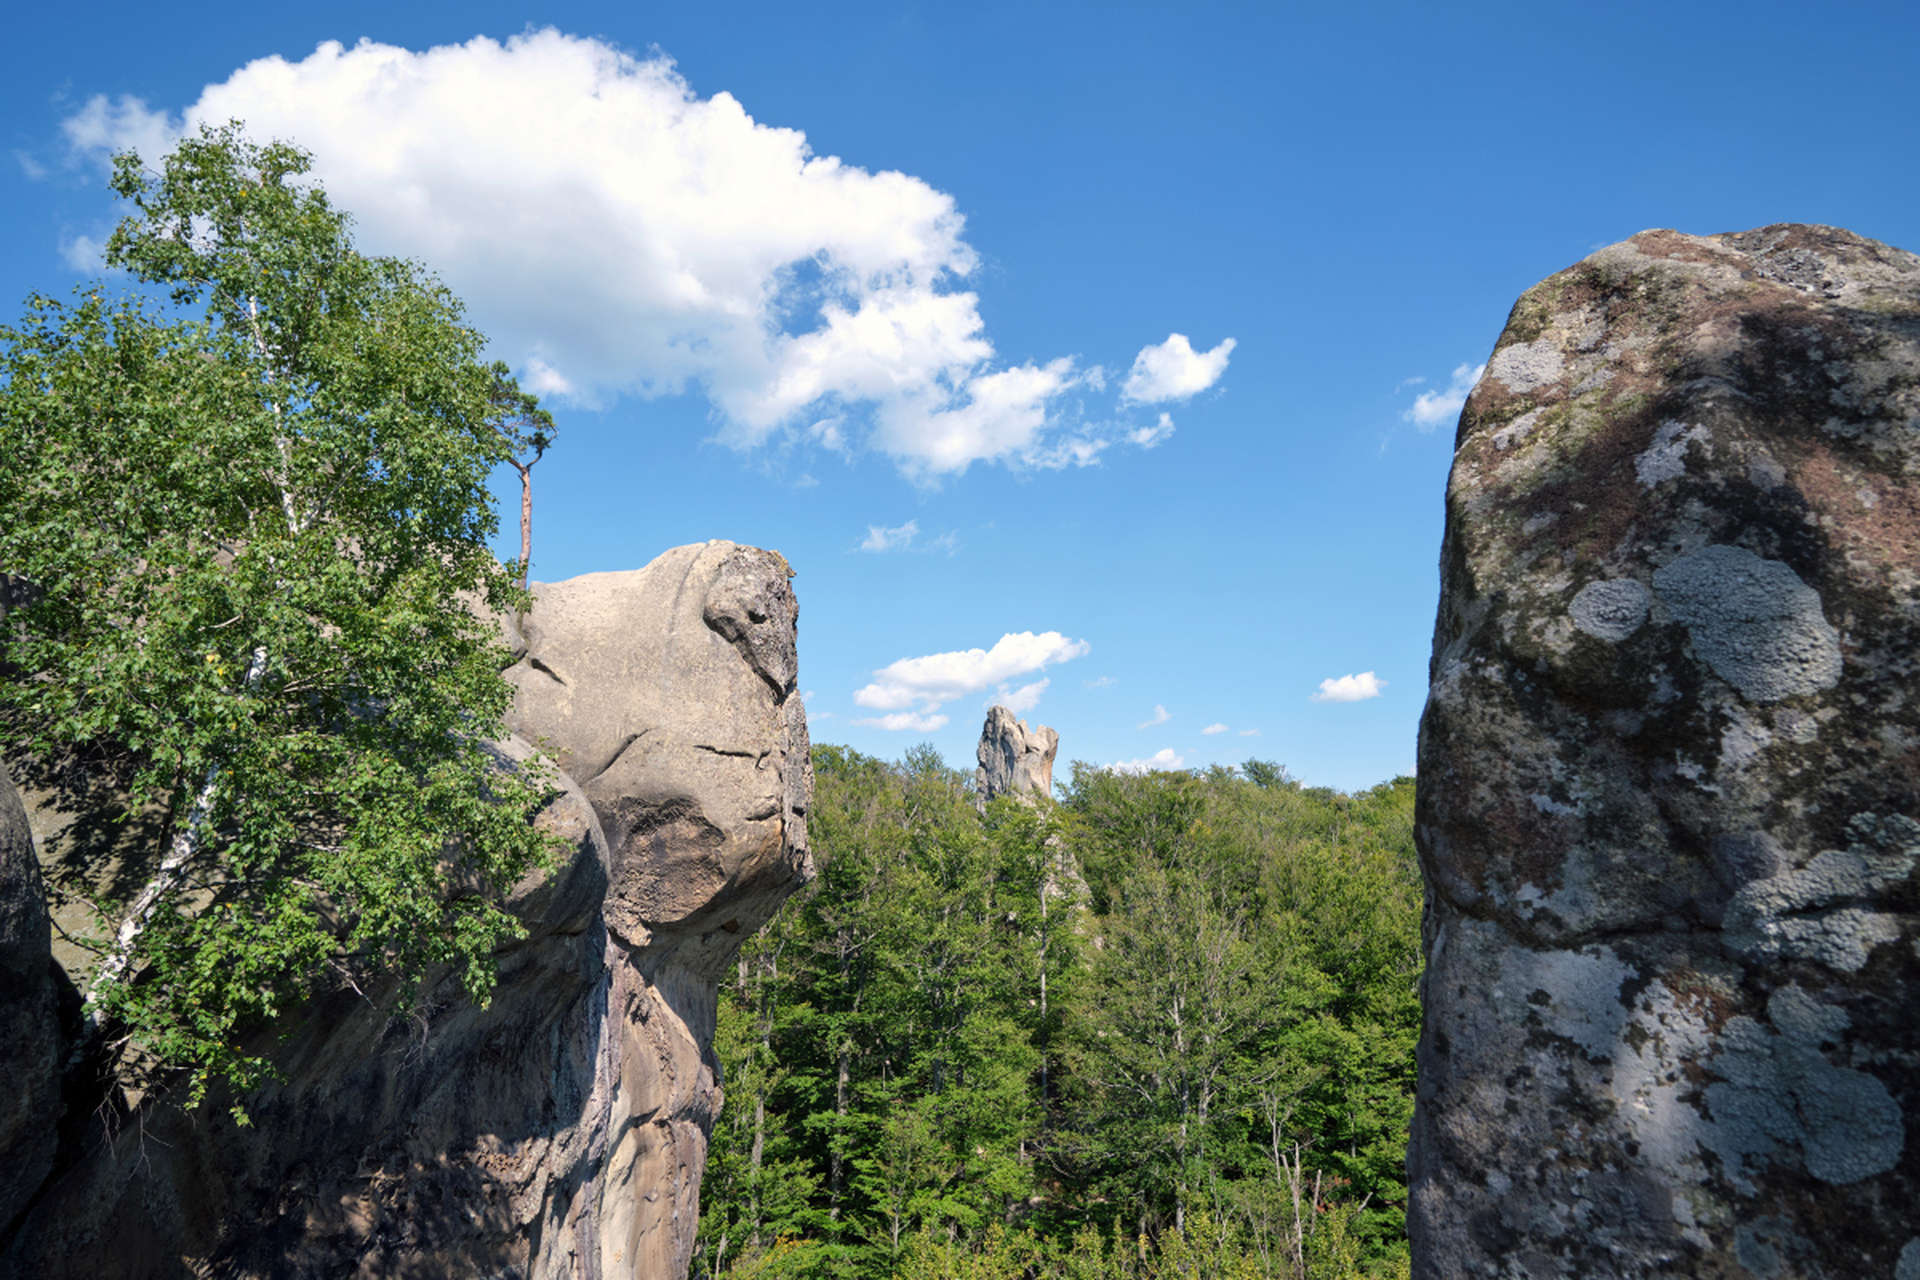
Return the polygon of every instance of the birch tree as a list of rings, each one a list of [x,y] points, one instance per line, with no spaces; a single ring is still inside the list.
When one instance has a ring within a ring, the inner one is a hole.
[[[86,995],[93,1027],[187,1072],[192,1100],[218,1075],[247,1087],[266,1071],[246,1036],[330,970],[346,979],[397,970],[401,997],[433,966],[452,966],[477,996],[491,989],[493,951],[517,929],[500,905],[508,888],[544,855],[529,819],[546,794],[540,771],[507,771],[488,750],[511,700],[498,638],[460,599],[503,611],[522,596],[487,544],[496,527],[486,481],[509,447],[494,417],[503,388],[455,299],[417,263],[357,253],[347,217],[307,180],[308,156],[287,144],[252,144],[236,123],[183,139],[155,173],[130,152],[115,158],[113,188],[133,209],[108,241],[107,261],[150,288],[110,301],[95,287],[68,304],[34,298],[23,321],[0,336],[0,567],[32,584],[27,603],[7,612],[6,657],[16,676],[0,686],[0,752],[51,769],[79,757],[117,767],[133,811],[159,809],[168,835],[101,908],[114,918]]]

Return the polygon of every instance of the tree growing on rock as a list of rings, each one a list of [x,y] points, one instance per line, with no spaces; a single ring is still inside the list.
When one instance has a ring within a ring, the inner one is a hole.
[[[290,145],[250,143],[237,123],[185,138],[154,174],[132,152],[115,157],[113,189],[134,207],[108,242],[107,260],[171,299],[84,292],[69,305],[35,297],[23,321],[0,336],[0,565],[32,586],[5,616],[9,680],[0,685],[0,753],[48,778],[109,771],[128,791],[128,812],[157,815],[163,838],[114,867],[80,869],[107,928],[87,991],[92,1039],[132,1045],[163,1066],[186,1068],[191,1101],[220,1075],[245,1088],[266,1071],[245,1037],[329,970],[350,981],[397,970],[401,999],[431,966],[453,966],[476,996],[490,990],[494,949],[516,931],[503,895],[544,853],[529,819],[546,795],[542,772],[505,769],[489,749],[511,700],[496,633],[461,600],[503,611],[525,597],[487,545],[496,528],[486,478],[518,439],[500,416],[538,425],[545,415],[481,354],[457,300],[417,263],[357,253],[348,220],[305,175],[309,157]]]
[[[557,427],[550,413],[540,407],[537,397],[520,388],[505,363],[496,361],[490,367],[495,379],[491,397],[492,419],[506,447],[506,462],[516,471],[521,483],[520,530],[521,534],[520,585],[524,590],[528,583],[531,563],[532,499],[531,470],[557,438]]]

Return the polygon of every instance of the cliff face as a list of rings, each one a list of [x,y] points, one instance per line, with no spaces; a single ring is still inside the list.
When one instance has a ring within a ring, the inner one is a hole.
[[[1920,1109],[1920,670],[1920,258],[1828,227],[1779,226],[1711,238],[1648,231],[1556,275],[1523,296],[1462,414],[1450,486],[1430,695],[1420,734],[1417,836],[1427,883],[1425,1017],[1410,1168],[1416,1275],[1920,1277]]]
[[[28,1139],[53,1176],[0,1179],[25,1186],[32,1205],[0,1253],[0,1275],[101,1279],[125,1276],[510,1276],[576,1280],[684,1275],[697,1222],[699,1183],[720,1088],[711,1047],[717,976],[743,942],[812,872],[804,819],[812,784],[804,709],[794,689],[796,608],[784,559],[768,552],[716,542],[672,550],[642,570],[535,586],[536,608],[509,633],[520,659],[508,674],[519,691],[503,762],[525,757],[534,741],[565,768],[564,793],[538,819],[573,851],[567,866],[519,885],[512,903],[530,935],[503,954],[491,1007],[479,1009],[448,979],[425,992],[411,1021],[394,1021],[352,989],[326,993],[290,1018],[277,1060],[286,1080],[248,1099],[251,1127],[235,1128],[218,1100],[190,1115],[147,1099],[127,1113],[69,1117],[57,1154],[42,1134]],[[14,875],[5,813],[0,813],[0,880]],[[15,1141],[0,1114],[0,1145]]]

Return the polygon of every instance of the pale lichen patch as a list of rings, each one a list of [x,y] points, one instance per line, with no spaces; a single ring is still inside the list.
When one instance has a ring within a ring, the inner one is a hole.
[[[1674,560],[1653,574],[1653,587],[1672,616],[1688,627],[1696,653],[1714,672],[1752,701],[1769,702],[1832,688],[1840,679],[1842,664],[1837,632],[1823,615],[1820,598],[1785,562],[1763,559],[1742,547],[1720,544]]]

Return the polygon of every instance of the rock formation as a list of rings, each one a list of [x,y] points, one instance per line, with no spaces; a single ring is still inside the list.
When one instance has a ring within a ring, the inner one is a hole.
[[[10,1144],[24,1143],[47,1164],[46,1142],[0,1109],[0,1191],[21,1184],[34,1202],[0,1249],[0,1275],[19,1277],[386,1276],[603,1280],[684,1275],[697,1222],[699,1184],[720,1089],[712,1046],[717,976],[742,943],[812,871],[804,821],[812,783],[805,714],[795,688],[795,604],[785,560],[772,553],[716,541],[670,551],[642,570],[534,586],[535,608],[509,630],[518,695],[502,763],[525,757],[534,742],[564,767],[563,792],[538,819],[573,851],[568,865],[520,884],[511,901],[529,936],[503,952],[491,1007],[476,1007],[450,978],[426,990],[410,1019],[395,1020],[352,989],[324,993],[288,1019],[276,1061],[285,1079],[247,1099],[252,1126],[236,1129],[216,1100],[190,1115],[153,1099],[69,1119],[51,1180],[17,1175]],[[11,974],[17,845],[0,797],[0,980]]]
[[[0,1080],[7,1084],[0,1092],[0,1233],[26,1209],[30,1198],[51,1170],[57,1145],[56,1125],[61,1115],[59,1068],[64,1046],[56,1008],[56,979],[52,969],[47,909],[25,809],[5,770],[0,768],[0,1029]]]
[[[976,795],[981,804],[999,795],[1052,797],[1052,769],[1058,747],[1058,733],[1044,725],[1032,730],[1007,707],[996,705],[989,709],[976,752],[979,767],[975,773]]]
[[[1417,836],[1427,886],[1425,1008],[1410,1173],[1416,1276],[1920,1277],[1920,801],[1920,258],[1830,227],[1777,226],[1705,238],[1653,230],[1595,254],[1523,295],[1461,417],[1447,501],[1441,600],[1419,750]]]

